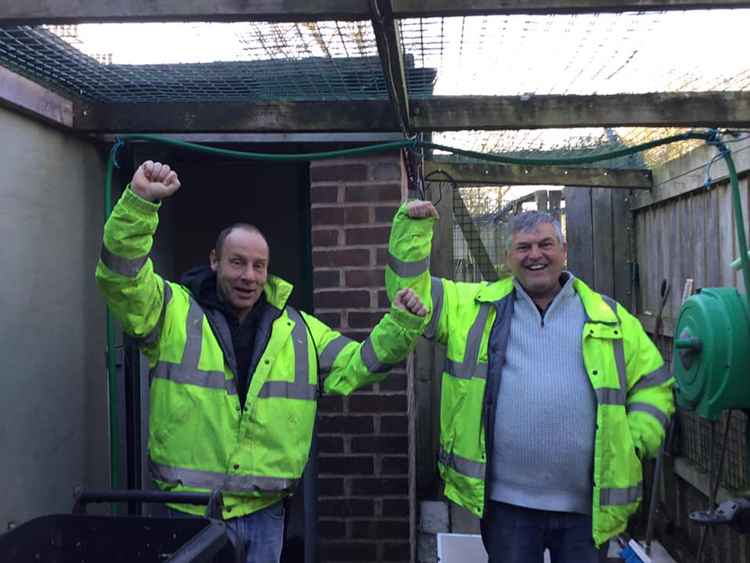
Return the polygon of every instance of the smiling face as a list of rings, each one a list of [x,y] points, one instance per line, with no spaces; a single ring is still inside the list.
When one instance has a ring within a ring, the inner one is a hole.
[[[210,255],[210,268],[217,273],[217,285],[220,295],[232,308],[241,322],[262,295],[268,276],[269,250],[264,237],[257,231],[250,230],[240,227],[232,229],[223,241],[221,248],[213,250]]]
[[[510,248],[507,255],[508,265],[513,274],[529,295],[538,305],[545,307],[554,297],[560,289],[560,276],[567,257],[567,244],[559,240],[555,228],[552,223],[540,223],[529,230],[524,230],[513,233]]]

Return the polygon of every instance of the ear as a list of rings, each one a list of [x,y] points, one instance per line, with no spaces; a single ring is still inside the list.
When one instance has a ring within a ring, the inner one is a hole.
[[[211,249],[209,256],[209,261],[211,270],[215,272],[218,270],[219,260],[217,255],[215,249]]]

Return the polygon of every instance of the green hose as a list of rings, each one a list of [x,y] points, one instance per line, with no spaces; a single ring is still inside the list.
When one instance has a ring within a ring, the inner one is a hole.
[[[105,183],[105,217],[109,218],[112,208],[112,175],[118,148],[125,140],[140,140],[160,143],[188,150],[242,159],[287,162],[310,161],[357,156],[410,148],[414,149],[425,148],[435,149],[479,160],[505,164],[536,166],[559,166],[588,164],[630,155],[663,145],[689,140],[701,140],[710,141],[715,138],[715,133],[692,131],[596,155],[561,158],[524,158],[487,154],[431,143],[408,139],[353,148],[322,152],[291,154],[257,153],[218,148],[172,139],[158,135],[130,134],[120,136],[110,155],[107,165]],[[109,387],[111,467],[112,488],[116,488],[120,484],[119,449],[119,428],[116,367],[115,357],[114,328],[109,308],[107,314],[107,362]],[[741,204],[736,171],[729,151],[719,142],[729,169],[738,229],[738,238],[746,290],[750,292],[750,269],[745,234],[743,228]]]
[[[750,260],[748,257],[748,253],[742,208],[742,204],[737,173],[735,165],[731,155],[731,151],[723,144],[719,142],[718,147],[727,165],[729,173],[732,195],[738,243],[740,256],[739,258],[743,274],[746,296],[750,293]]]

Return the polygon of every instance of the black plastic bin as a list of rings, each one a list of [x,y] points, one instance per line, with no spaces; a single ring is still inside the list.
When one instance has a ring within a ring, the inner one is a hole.
[[[85,505],[94,502],[171,502],[208,505],[207,514],[220,517],[220,495],[215,493],[211,495],[163,493],[153,491],[77,491],[73,514],[61,514],[38,517],[0,535],[0,563],[164,563],[241,563],[242,555],[228,539],[226,525],[218,518],[158,518],[135,516],[101,516],[85,514]]]

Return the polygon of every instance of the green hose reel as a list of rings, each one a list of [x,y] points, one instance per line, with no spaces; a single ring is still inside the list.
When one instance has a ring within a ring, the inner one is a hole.
[[[680,311],[674,335],[672,368],[676,383],[676,394],[677,404],[684,409],[695,410],[697,414],[710,420],[717,420],[724,409],[750,409],[750,310],[746,296],[742,295],[734,288],[705,288],[685,301]],[[750,270],[737,174],[731,155],[726,146],[720,143],[716,143],[726,162],[729,172],[740,253],[740,261],[738,265],[742,269],[746,289],[750,288]]]
[[[735,288],[706,288],[688,299],[681,309],[675,333],[673,360],[673,373],[677,381],[677,401],[680,407],[696,411],[701,416],[711,420],[718,419],[723,409],[750,408],[750,326],[745,298]]]

